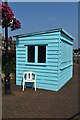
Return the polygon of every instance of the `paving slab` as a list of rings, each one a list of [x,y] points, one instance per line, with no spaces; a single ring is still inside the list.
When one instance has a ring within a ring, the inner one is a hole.
[[[47,90],[37,89],[36,93],[33,88],[26,88],[24,92],[21,91],[21,87],[19,86],[17,86],[13,83],[11,83],[11,95],[5,95],[3,92],[2,99],[2,117],[5,118],[69,118],[79,112],[78,109],[78,89],[80,86],[79,84],[78,86],[78,81],[80,78],[78,74],[79,74],[80,70],[80,66],[76,64],[74,66],[73,73],[73,77],[62,89],[57,92]],[[4,83],[3,85],[3,90],[4,88]]]

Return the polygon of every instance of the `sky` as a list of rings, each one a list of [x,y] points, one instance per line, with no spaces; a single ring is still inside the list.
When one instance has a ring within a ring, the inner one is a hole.
[[[44,31],[53,29],[62,28],[65,30],[75,38],[74,44],[74,48],[77,48],[78,46],[78,3],[76,2],[9,2],[9,5],[12,9],[14,13],[16,18],[21,22],[21,29],[13,31],[12,32],[9,28],[9,36],[13,36],[19,34],[25,34],[35,32]]]

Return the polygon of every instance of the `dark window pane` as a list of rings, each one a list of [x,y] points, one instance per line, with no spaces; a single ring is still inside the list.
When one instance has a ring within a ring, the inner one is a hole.
[[[38,63],[46,63],[46,46],[38,46]]]
[[[28,46],[28,62],[34,62],[35,60],[35,46]]]

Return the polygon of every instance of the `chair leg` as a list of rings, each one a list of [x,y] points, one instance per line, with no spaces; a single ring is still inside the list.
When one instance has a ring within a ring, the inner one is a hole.
[[[23,92],[24,90],[24,80],[23,82]]]
[[[32,83],[32,88],[34,88],[34,83]]]
[[[35,92],[36,90],[36,82],[34,83],[35,85]]]

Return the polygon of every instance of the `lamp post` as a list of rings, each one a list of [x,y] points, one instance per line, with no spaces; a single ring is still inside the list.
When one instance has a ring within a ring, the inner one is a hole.
[[[12,28],[11,29],[11,31],[21,28],[21,22],[20,24],[19,20],[16,19],[14,15],[14,14],[11,9],[8,5],[8,4],[7,0],[6,1],[6,2],[1,4],[0,2],[0,9],[1,7],[0,12],[2,8],[2,20],[0,20],[0,21],[2,24],[2,28],[5,28],[5,42],[6,40],[5,45],[5,87],[4,85],[5,89],[5,94],[10,94],[11,90],[10,92],[10,73],[9,69],[8,56],[8,27]]]
[[[5,47],[5,94],[10,94],[11,90],[10,92],[10,74],[8,60],[8,28],[7,21],[5,21],[5,42],[6,40],[5,44],[6,42]],[[6,1],[5,4],[8,4]]]

